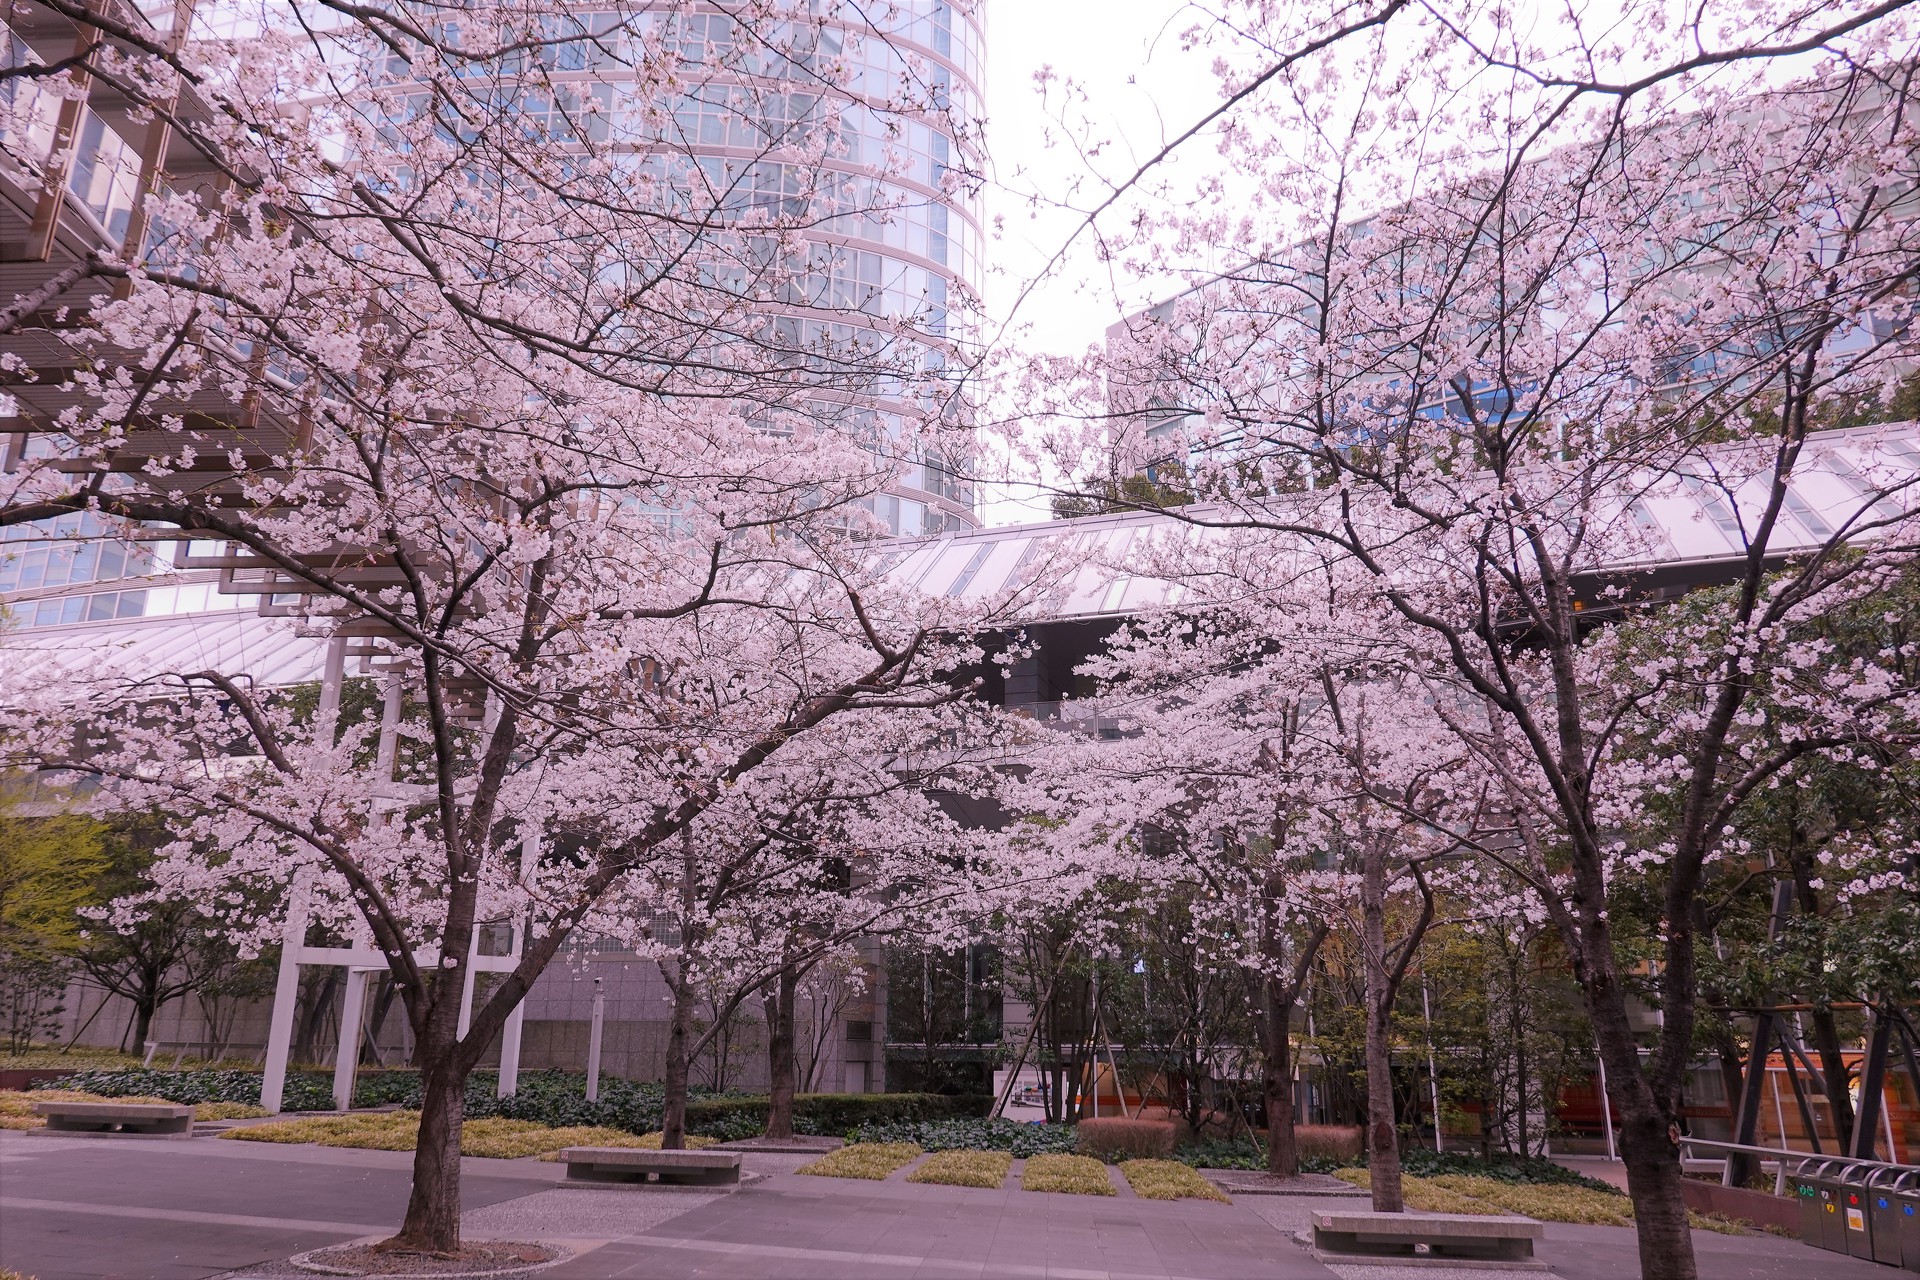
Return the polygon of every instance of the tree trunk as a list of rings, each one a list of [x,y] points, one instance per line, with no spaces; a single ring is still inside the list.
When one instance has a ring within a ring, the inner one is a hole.
[[[143,992],[135,1002],[134,1045],[135,1051],[143,1053],[150,1036],[152,1024],[156,1011],[151,995]]]
[[[1676,1118],[1671,1102],[1658,1098],[1643,1069],[1626,1007],[1624,992],[1616,977],[1611,956],[1599,957],[1589,946],[1587,998],[1599,1050],[1604,1060],[1620,1133],[1620,1148],[1633,1209],[1642,1276],[1650,1280],[1697,1280],[1697,1268],[1681,1190],[1682,1180]]]
[[[1367,1144],[1373,1210],[1394,1214],[1405,1211],[1397,1140],[1389,1038],[1392,996],[1385,941],[1386,848],[1383,840],[1369,840],[1363,855],[1362,891],[1363,949],[1365,972],[1365,1045],[1367,1088]]]
[[[770,1079],[769,1094],[769,1112],[765,1135],[770,1138],[789,1139],[793,1136],[793,1119],[795,1091],[795,1009],[798,975],[796,967],[790,964],[780,970],[774,994],[765,1002],[768,1012],[768,1036]]]
[[[1267,1144],[1268,1171],[1276,1176],[1291,1177],[1299,1174],[1299,1156],[1295,1120],[1295,1105],[1290,1035],[1291,988],[1285,1001],[1276,996],[1274,989],[1282,984],[1280,979],[1269,977],[1267,981],[1263,1085],[1265,1110],[1268,1129]]]
[[[1833,1013],[1829,1010],[1815,1009],[1810,1015],[1813,1042],[1820,1062],[1824,1090],[1828,1099],[1840,1151],[1850,1151],[1855,1118],[1850,1089],[1849,1075]]]
[[[666,1054],[662,1130],[662,1149],[676,1150],[685,1148],[685,1126],[690,1061],[688,1049],[695,994],[685,961],[680,964],[677,980],[670,983],[674,999]]]
[[[460,1151],[466,1072],[460,1069],[453,1047],[448,1045],[430,1059],[422,1060],[423,1095],[417,1143],[414,1152],[411,1192],[402,1229],[385,1247],[453,1255],[460,1250]]]

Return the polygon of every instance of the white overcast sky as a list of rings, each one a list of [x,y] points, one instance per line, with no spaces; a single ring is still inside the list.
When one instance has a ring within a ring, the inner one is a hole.
[[[1090,255],[1084,235],[1063,263],[1021,299],[1020,294],[1070,237],[1078,218],[1058,208],[1036,210],[1028,198],[1036,192],[1055,201],[1069,198],[1068,184],[1085,167],[1047,112],[1061,107],[1063,81],[1074,81],[1087,95],[1072,114],[1091,118],[1094,134],[1110,144],[1095,163],[1109,173],[1128,172],[1218,101],[1205,57],[1181,53],[1179,33],[1198,18],[1181,0],[979,0],[985,9],[989,182],[984,204],[989,221],[984,284],[989,333],[1011,317],[1018,329],[1009,337],[1026,348],[1053,353],[1074,353],[1099,340],[1110,323],[1150,299],[1139,285],[1119,291]],[[1046,518],[1045,506],[982,493],[978,513],[990,525]],[[1044,102],[1034,79],[1044,66],[1059,77]],[[1085,208],[1092,192],[1085,187],[1071,198]]]
[[[1217,101],[1210,72],[1201,56],[1180,53],[1179,30],[1194,23],[1197,15],[1178,0],[982,0],[987,26],[987,138],[992,181],[985,197],[988,218],[1003,218],[1004,234],[987,242],[986,308],[993,320],[1005,320],[1022,286],[1040,270],[1071,233],[1075,219],[1062,212],[1034,214],[1025,196],[1036,191],[1059,198],[1082,165],[1074,149],[1064,146],[1035,85],[1035,73],[1049,66],[1059,78],[1083,85],[1088,96],[1077,113],[1091,115],[1100,135],[1114,144],[1097,162],[1110,172],[1129,169]],[[1100,287],[1101,275],[1083,251],[1020,306],[1015,319],[1033,324],[1032,343],[1047,351],[1071,351],[1095,340],[1118,315],[1112,289]],[[1050,95],[1056,110],[1063,95],[1057,83]]]

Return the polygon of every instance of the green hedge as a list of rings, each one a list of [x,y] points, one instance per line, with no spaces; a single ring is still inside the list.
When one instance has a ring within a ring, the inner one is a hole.
[[[558,1071],[522,1071],[514,1096],[496,1099],[497,1073],[479,1070],[468,1078],[464,1112],[471,1118],[496,1116],[533,1121],[552,1126],[605,1126],[642,1134],[660,1129],[664,1102],[661,1085],[602,1076],[598,1100],[586,1101],[583,1074]],[[983,1097],[904,1093],[798,1095],[795,1104],[795,1127],[801,1133],[842,1136],[866,1124],[916,1122],[980,1114],[991,1101]],[[262,1074],[243,1070],[134,1070],[86,1070],[36,1087],[81,1090],[107,1096],[153,1096],[187,1104],[222,1101],[259,1105]],[[770,1102],[765,1095],[717,1094],[694,1087],[688,1107],[688,1131],[727,1140],[756,1136],[764,1131]],[[420,1106],[421,1086],[417,1070],[363,1071],[356,1082],[355,1107]],[[287,1111],[331,1110],[331,1074],[304,1072],[288,1074],[282,1107]]]
[[[991,1120],[979,1117],[956,1117],[944,1119],[868,1124],[849,1135],[855,1142],[913,1143],[928,1151],[964,1149],[1006,1151],[1019,1158],[1042,1154],[1072,1154],[1078,1137],[1074,1125],[1019,1122],[1005,1119]]]
[[[1545,1158],[1497,1155],[1489,1159],[1463,1152],[1437,1153],[1422,1146],[1406,1146],[1401,1152],[1403,1172],[1415,1176],[1466,1175],[1484,1177],[1507,1183],[1579,1186],[1594,1190],[1613,1191],[1618,1189]],[[1174,1159],[1202,1168],[1263,1170],[1267,1167],[1264,1148],[1256,1152],[1245,1137],[1232,1140],[1216,1140],[1184,1146],[1174,1152]],[[1343,1161],[1327,1157],[1301,1157],[1301,1172],[1330,1173],[1340,1166],[1365,1162]]]
[[[794,1126],[798,1133],[845,1137],[861,1127],[882,1124],[913,1123],[981,1114],[992,1102],[984,1096],[919,1093],[863,1094],[801,1094],[794,1101]],[[764,1095],[700,1099],[689,1102],[686,1123],[690,1132],[730,1140],[754,1136],[764,1131],[770,1104]]]

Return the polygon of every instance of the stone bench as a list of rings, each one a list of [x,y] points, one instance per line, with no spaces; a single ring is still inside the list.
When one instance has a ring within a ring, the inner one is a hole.
[[[1325,1262],[1342,1263],[1373,1261],[1398,1263],[1447,1262],[1497,1263],[1504,1269],[1544,1269],[1533,1257],[1534,1241],[1544,1238],[1544,1226],[1526,1217],[1324,1210],[1313,1212],[1312,1239],[1316,1257]]]
[[[143,1136],[192,1136],[193,1110],[190,1106],[169,1104],[62,1101],[40,1101],[32,1103],[32,1111],[46,1120],[46,1130],[50,1132],[116,1134]]]
[[[709,1150],[651,1150],[640,1148],[616,1148],[575,1147],[561,1150],[559,1158],[566,1166],[566,1181],[573,1183],[646,1183],[652,1180],[664,1185],[693,1186],[719,1186],[738,1185],[741,1175],[741,1153]]]

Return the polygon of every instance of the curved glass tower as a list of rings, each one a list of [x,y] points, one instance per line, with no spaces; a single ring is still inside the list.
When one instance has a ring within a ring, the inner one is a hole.
[[[724,5],[691,0],[639,0],[618,13],[582,5],[557,8],[538,50],[519,68],[492,62],[488,72],[514,85],[514,113],[564,149],[573,137],[643,184],[687,197],[685,212],[750,227],[756,211],[805,232],[808,260],[799,264],[770,236],[731,267],[768,315],[771,344],[829,374],[871,364],[920,370],[950,367],[978,289],[983,237],[969,139],[952,136],[981,117],[983,28],[977,6],[941,0],[814,0],[809,21],[752,27]],[[889,391],[900,382],[881,373],[860,391],[825,391],[808,411],[904,463],[896,483],[869,504],[888,532],[910,536],[975,525],[964,461],[916,443],[908,419],[939,411],[949,427],[964,426],[963,409],[909,403]],[[409,110],[404,65],[383,88],[402,88],[389,107]],[[675,67],[674,90],[662,93],[659,58]],[[824,142],[811,160],[790,158]]]

